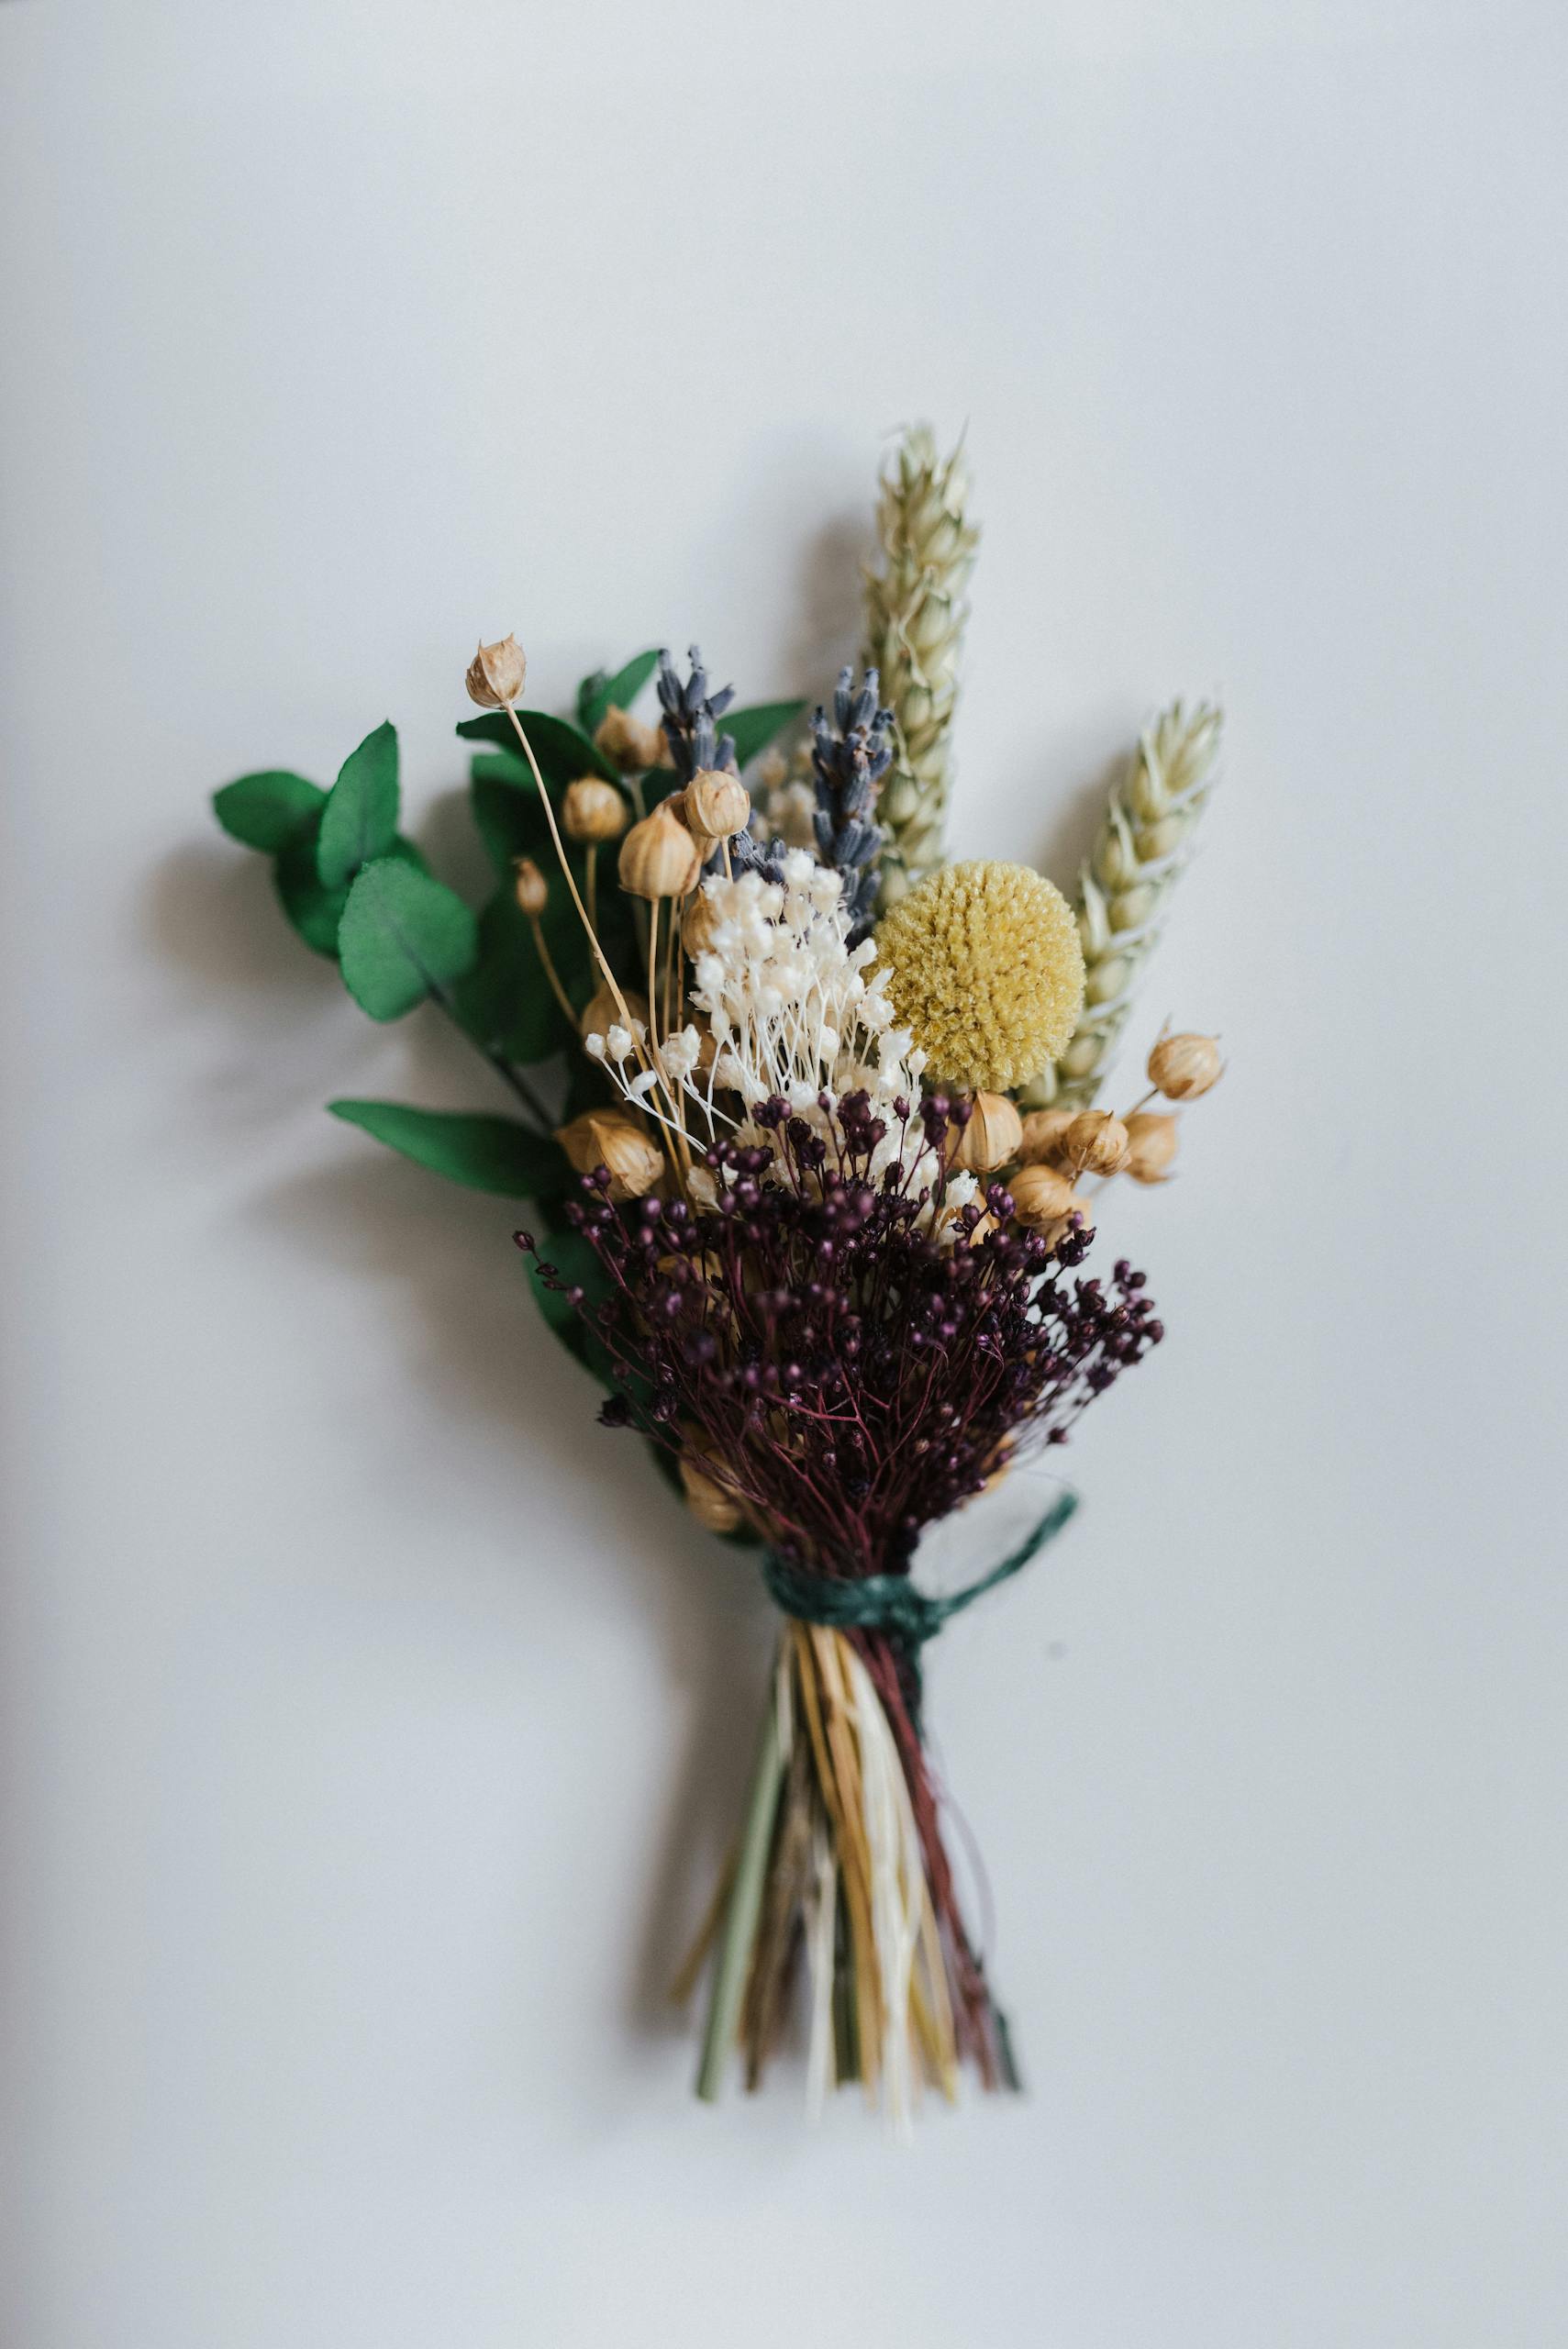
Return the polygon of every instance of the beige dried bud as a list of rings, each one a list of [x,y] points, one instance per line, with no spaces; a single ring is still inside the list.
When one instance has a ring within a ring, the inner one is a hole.
[[[1033,1110],[1022,1119],[1022,1139],[1017,1155],[1020,1163],[1055,1165],[1061,1164],[1063,1139],[1073,1119],[1074,1111],[1063,1108]]]
[[[512,634],[489,645],[480,644],[475,658],[467,670],[465,683],[470,698],[483,708],[500,708],[512,707],[522,695],[526,674],[526,658]]]
[[[1073,1118],[1062,1141],[1062,1162],[1072,1173],[1108,1176],[1118,1172],[1126,1161],[1129,1145],[1128,1129],[1122,1120],[1108,1111],[1084,1110]]]
[[[595,1036],[603,1043],[612,1028],[627,1025],[621,1006],[646,1029],[649,1016],[649,1004],[645,996],[631,990],[622,990],[618,998],[607,985],[602,985],[595,992],[579,1017],[579,1031],[584,1042]]]
[[[576,1172],[592,1174],[604,1166],[612,1176],[608,1197],[617,1201],[642,1196],[653,1189],[665,1170],[662,1153],[630,1113],[610,1108],[585,1112],[557,1130],[556,1137]]]
[[[722,918],[707,891],[699,888],[687,901],[682,918],[682,942],[686,954],[694,958],[712,950]]]
[[[1057,1169],[1040,1164],[1019,1167],[1007,1186],[1013,1199],[1015,1219],[1029,1230],[1040,1231],[1053,1241],[1065,1231],[1071,1215],[1081,1214],[1086,1227],[1094,1223],[1092,1204],[1073,1189],[1070,1180]]]
[[[539,865],[528,856],[517,856],[513,861],[516,899],[518,907],[525,915],[536,919],[545,912],[549,895],[548,883]]]
[[[1162,1033],[1149,1055],[1147,1070],[1151,1084],[1166,1097],[1177,1101],[1195,1097],[1207,1092],[1219,1079],[1223,1066],[1216,1040],[1200,1034],[1184,1032],[1172,1035]]]
[[[1014,1103],[1004,1095],[982,1091],[973,1096],[968,1122],[959,1130],[952,1161],[957,1167],[974,1174],[988,1174],[1018,1158],[1022,1138],[1022,1123]]]
[[[562,821],[568,836],[578,842],[599,843],[617,840],[628,824],[628,809],[622,793],[613,785],[598,777],[584,776],[569,783],[562,800]]]
[[[684,897],[695,885],[701,872],[702,857],[696,841],[666,802],[629,829],[622,842],[618,863],[619,885],[629,893],[651,900]]]
[[[683,794],[684,819],[694,834],[711,841],[726,840],[746,828],[751,817],[751,797],[738,777],[726,772],[707,770],[696,774]]]
[[[1164,1182],[1178,1148],[1178,1119],[1170,1113],[1135,1112],[1126,1120],[1129,1146],[1123,1171],[1140,1184],[1151,1185]]]
[[[668,749],[662,729],[638,719],[613,703],[593,735],[595,747],[624,773],[641,773],[662,763]]]
[[[714,1533],[722,1534],[736,1531],[743,1521],[743,1512],[739,1503],[685,1453],[681,1453],[677,1464],[687,1504],[700,1523]]]

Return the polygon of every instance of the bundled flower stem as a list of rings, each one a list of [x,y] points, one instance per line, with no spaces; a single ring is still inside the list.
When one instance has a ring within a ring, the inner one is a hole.
[[[703,1528],[756,1552],[781,1630],[738,1839],[687,1976],[713,1959],[699,2093],[712,2098],[738,2054],[752,2087],[804,2005],[810,2103],[856,2080],[904,2121],[926,2087],[951,2098],[966,2065],[990,2088],[1018,2085],[1007,2033],[957,1893],[924,1731],[921,1651],[951,1615],[1020,1570],[1068,1518],[1065,1491],[1015,1549],[955,1591],[929,1593],[914,1579],[920,1537],[1036,1451],[1062,1444],[1080,1413],[1163,1337],[1142,1275],[1122,1259],[1106,1281],[1083,1272],[1103,1182],[1165,1182],[1177,1147],[1172,1104],[1206,1095],[1223,1069],[1215,1038],[1162,1034],[1147,1063],[1151,1092],[1119,1118],[1086,1106],[1212,777],[1218,715],[1167,713],[1115,796],[1074,911],[1044,877],[1008,863],[942,863],[942,833],[963,592],[975,546],[961,468],[922,431],[907,437],[882,489],[883,571],[867,581],[868,656],[861,681],[845,666],[795,785],[762,756],[802,705],[732,706],[693,651],[685,678],[656,650],[583,680],[573,720],[519,707],[528,665],[514,637],[481,645],[467,673],[476,820],[497,885],[476,914],[397,831],[396,734],[385,724],[350,753],[330,791],[278,769],[239,779],[217,796],[232,836],[272,854],[284,912],[376,1020],[438,1005],[508,1090],[521,1117],[339,1100],[336,1112],[405,1155],[480,1190],[533,1202],[520,1241],[550,1329],[608,1392],[600,1419],[644,1437]],[[769,801],[756,817],[740,770],[752,760]],[[656,674],[660,727],[633,711]]]
[[[1005,2032],[957,1902],[921,1736],[919,1649],[955,1607],[1024,1563],[1046,1531],[978,1585],[948,1599],[928,1598],[909,1579],[917,1538],[1033,1445],[1062,1442],[1077,1414],[1162,1336],[1140,1275],[1118,1264],[1112,1290],[1074,1275],[1089,1240],[1075,1216],[1053,1238],[1018,1227],[1005,1184],[980,1185],[961,1163],[973,1104],[918,1089],[920,1055],[894,1016],[869,944],[853,947],[840,874],[794,851],[778,884],[755,872],[704,884],[709,943],[696,956],[691,1002],[717,1044],[704,1078],[695,1027],[650,1044],[650,1066],[633,1074],[630,1034],[608,1035],[601,1050],[631,1102],[661,1097],[681,1142],[674,1185],[623,1208],[607,1166],[586,1176],[564,1217],[598,1267],[595,1288],[562,1275],[531,1234],[519,1234],[545,1286],[583,1319],[614,1386],[602,1419],[639,1430],[729,1503],[766,1544],[765,1576],[786,1625],[718,1949],[701,2090],[711,2095],[737,2036],[756,2078],[773,2043],[800,1954],[810,1979],[813,2080],[862,2078],[905,2118],[922,2081],[950,2092],[963,2060],[991,2087],[1013,2077]]]

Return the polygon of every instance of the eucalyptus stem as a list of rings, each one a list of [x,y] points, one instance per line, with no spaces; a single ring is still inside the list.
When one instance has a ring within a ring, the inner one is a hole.
[[[696,2093],[705,2101],[717,2101],[727,2061],[735,2044],[739,2018],[761,1912],[767,1864],[783,1778],[784,1758],[779,1732],[777,1690],[771,1680],[736,1868],[719,1942]]]
[[[430,990],[432,998],[529,1113],[542,1133],[551,1133],[555,1124],[545,1106],[521,1074],[506,1057],[489,1046],[479,1043],[461,1020],[452,998],[444,988],[435,985]]]

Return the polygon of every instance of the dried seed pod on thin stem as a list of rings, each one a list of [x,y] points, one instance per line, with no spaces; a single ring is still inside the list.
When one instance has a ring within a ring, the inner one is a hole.
[[[958,1168],[975,1174],[990,1173],[1017,1159],[1022,1140],[1022,1124],[1016,1108],[1005,1095],[984,1091],[973,1096],[967,1120],[957,1129],[952,1162]]]
[[[1170,1034],[1163,1031],[1148,1056],[1147,1071],[1151,1085],[1168,1099],[1182,1101],[1199,1097],[1214,1086],[1224,1071],[1217,1039],[1191,1032]]]
[[[1086,1110],[1076,1115],[1066,1129],[1061,1144],[1062,1163],[1073,1175],[1088,1174],[1107,1177],[1116,1174],[1126,1162],[1129,1146],[1128,1130],[1122,1120],[1107,1111]]]
[[[1176,1118],[1169,1113],[1135,1111],[1125,1120],[1129,1136],[1129,1150],[1124,1170],[1133,1181],[1145,1185],[1157,1185],[1166,1181],[1178,1147],[1178,1126]]]

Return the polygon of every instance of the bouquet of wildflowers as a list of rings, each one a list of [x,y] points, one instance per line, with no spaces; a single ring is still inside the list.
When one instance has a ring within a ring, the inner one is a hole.
[[[943,862],[940,842],[964,585],[975,545],[960,468],[913,434],[882,488],[883,569],[867,575],[869,662],[845,671],[792,759],[773,746],[804,715],[794,702],[735,710],[693,653],[684,676],[662,651],[584,682],[574,721],[522,707],[526,662],[513,638],[482,646],[468,673],[475,818],[496,870],[495,894],[476,916],[397,831],[396,736],[383,726],[350,756],[329,792],[276,770],[239,779],[215,804],[228,830],[273,856],[283,908],[376,1019],[433,1002],[475,1046],[513,1098],[511,1114],[448,1115],[386,1102],[336,1101],[335,1112],[440,1174],[532,1204],[518,1242],[547,1322],[604,1388],[600,1424],[638,1432],[707,1530],[753,1552],[782,1625],[735,1841],[684,1979],[710,1971],[699,2093],[711,2098],[738,2053],[750,2086],[792,2029],[804,2032],[811,2101],[859,2080],[902,2121],[929,2085],[951,2097],[966,2064],[987,2087],[1018,2084],[1010,2038],[958,1896],[923,1731],[921,1650],[947,1619],[1023,1567],[1073,1511],[1064,1487],[1026,1539],[966,1587],[932,1593],[912,1573],[920,1536],[1038,1449],[1064,1442],[1078,1414],[1164,1335],[1140,1271],[1085,1271],[1106,1181],[1164,1182],[1177,1144],[1173,1104],[1205,1092],[1220,1072],[1212,1038],[1162,1034],[1150,1053],[1145,1097],[1119,1117],[1092,1098],[1214,774],[1218,715],[1172,710],[1142,739],[1072,901],[1023,864]],[[658,725],[632,709],[656,681]]]

